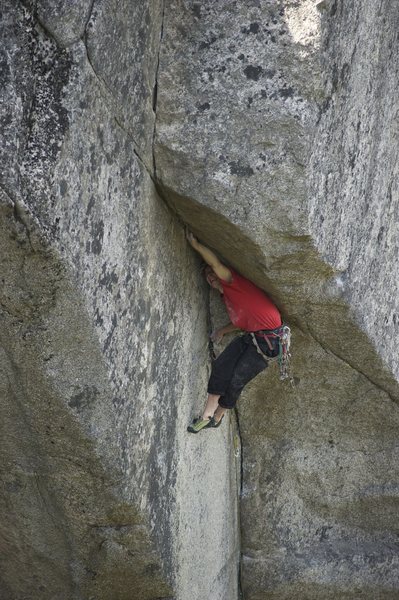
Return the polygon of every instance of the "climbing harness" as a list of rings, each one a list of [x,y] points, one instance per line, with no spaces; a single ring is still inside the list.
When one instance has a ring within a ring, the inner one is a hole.
[[[294,388],[294,379],[291,372],[291,366],[290,362],[291,356],[290,352],[291,332],[289,326],[283,324],[281,327],[273,330],[265,330],[256,332],[258,335],[264,338],[271,351],[273,348],[272,344],[269,338],[278,338],[279,352],[276,357],[269,357],[262,352],[256,339],[256,335],[252,331],[250,334],[253,342],[257,351],[267,363],[272,362],[277,362],[279,366],[280,380],[284,380],[288,379]]]

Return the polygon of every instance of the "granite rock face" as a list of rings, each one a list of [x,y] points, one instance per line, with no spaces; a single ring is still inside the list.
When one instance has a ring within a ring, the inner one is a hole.
[[[397,27],[399,18],[394,6],[388,2],[375,3],[355,3],[350,10],[341,3],[331,6],[331,25],[324,33],[326,49],[324,66],[328,79],[328,95],[323,105],[313,147],[311,166],[310,222],[312,231],[320,251],[339,274],[346,289],[346,296],[360,323],[397,378],[399,374],[396,348],[399,329],[398,304],[399,267],[398,262],[399,247],[398,224],[398,125],[396,116],[399,106],[394,90],[399,78],[399,68],[396,58],[398,43]]]
[[[398,226],[397,147],[398,19],[393,2],[356,1],[347,6],[340,0],[193,1],[40,0],[4,1],[1,12],[2,50],[0,65],[2,88],[0,307],[1,439],[0,600],[205,600],[305,600],[395,599],[399,593],[398,529],[398,362],[395,352],[398,330]],[[248,385],[238,405],[239,431],[233,414],[219,430],[189,437],[185,426],[202,408],[209,366],[208,339],[210,315],[215,325],[227,320],[217,296],[212,292],[209,302],[198,261],[184,239],[183,221],[228,262],[267,291],[279,305],[293,330],[295,388],[280,384],[273,366]]]
[[[207,439],[187,436],[186,426],[203,404],[209,359],[206,292],[197,261],[186,242],[182,226],[158,196],[154,183],[152,148],[155,116],[153,109],[162,18],[161,3],[75,2],[69,11],[60,2],[17,3],[9,1],[2,10],[2,77],[4,100],[2,107],[1,255],[1,476],[0,597],[4,600],[141,599],[232,598],[237,596],[239,549],[237,519],[239,475],[233,450],[234,419],[220,434]]]
[[[196,2],[172,0],[166,3],[163,42],[161,48],[155,153],[158,180],[171,206],[199,235],[237,269],[270,292],[293,327],[295,389],[279,385],[276,372],[271,368],[249,385],[239,404],[239,415],[243,449],[243,485],[241,503],[242,562],[241,581],[245,600],[277,599],[396,598],[399,593],[396,514],[398,505],[397,435],[399,420],[398,400],[397,321],[397,110],[393,90],[398,82],[396,54],[398,49],[397,16],[391,2],[356,2],[347,7],[341,2]]]

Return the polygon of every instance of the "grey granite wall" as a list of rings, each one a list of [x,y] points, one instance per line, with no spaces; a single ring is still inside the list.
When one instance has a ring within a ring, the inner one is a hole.
[[[237,473],[231,440],[234,424],[208,439],[187,436],[186,426],[203,404],[209,360],[207,342],[207,297],[198,262],[185,240],[182,224],[168,210],[155,189],[152,149],[156,104],[156,81],[162,22],[162,3],[81,2],[66,7],[60,2],[4,3],[2,10],[2,81],[4,85],[2,158],[1,279],[2,461],[0,595],[3,600],[44,599],[136,599],[236,597],[238,578]]]
[[[398,486],[397,453],[398,409],[397,360],[393,350],[396,344],[397,222],[395,98],[392,91],[396,84],[397,20],[393,3],[357,2],[346,6],[341,2],[198,2],[171,0],[166,4],[163,42],[161,49],[155,153],[158,179],[170,204],[204,241],[216,249],[224,259],[271,294],[293,327],[295,389],[280,385],[272,368],[249,385],[238,406],[243,449],[243,486],[241,500],[242,567],[241,580],[245,600],[275,599],[397,598],[399,585],[395,518]]]
[[[328,93],[320,112],[320,118],[313,146],[310,209],[311,229],[319,250],[339,274],[339,281],[357,319],[397,378],[399,374],[399,366],[396,349],[399,323],[398,310],[398,256],[399,252],[398,231],[398,114],[397,88],[399,77],[397,58],[398,42],[398,10],[393,2],[354,3],[349,6],[342,3],[333,3],[324,18],[323,43],[325,50],[323,57]]]
[[[244,600],[395,599],[399,592],[397,540],[398,475],[397,294],[397,140],[396,107],[398,26],[394,4],[386,0],[359,2],[297,0],[233,2],[79,0],[66,4],[57,0],[3,1],[1,16],[2,40],[0,68],[3,94],[1,161],[1,392],[0,599],[231,600],[238,597],[238,560],[240,555],[240,586]],[[209,366],[208,346],[209,314],[216,325],[227,318],[213,293],[210,305],[198,262],[185,241],[182,220],[227,261],[270,293],[293,328],[295,388],[280,384],[273,367],[249,384],[238,405],[239,432],[233,416],[218,430],[188,437],[185,426],[202,407]]]

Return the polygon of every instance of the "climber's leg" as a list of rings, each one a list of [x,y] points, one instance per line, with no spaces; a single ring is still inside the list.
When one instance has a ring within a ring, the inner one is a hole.
[[[214,414],[218,406],[218,402],[220,397],[220,394],[208,394],[207,402],[202,416],[203,419],[211,418]]]
[[[223,417],[226,411],[226,409],[219,405],[218,406],[213,416],[214,416],[214,421],[215,419],[216,423],[219,423]]]

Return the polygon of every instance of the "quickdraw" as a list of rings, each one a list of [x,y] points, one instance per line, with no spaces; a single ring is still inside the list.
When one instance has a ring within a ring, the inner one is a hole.
[[[274,330],[266,330],[258,333],[264,334],[264,337],[270,348],[270,343],[268,338],[272,337],[274,338],[278,338],[279,342],[279,354],[275,357],[269,357],[262,352],[256,339],[255,333],[250,334],[257,351],[264,359],[267,363],[272,362],[278,362],[279,368],[280,380],[284,380],[289,379],[292,386],[294,386],[294,379],[291,372],[291,366],[290,362],[291,358],[290,348],[291,340],[291,331],[288,325],[283,325],[279,328]]]

